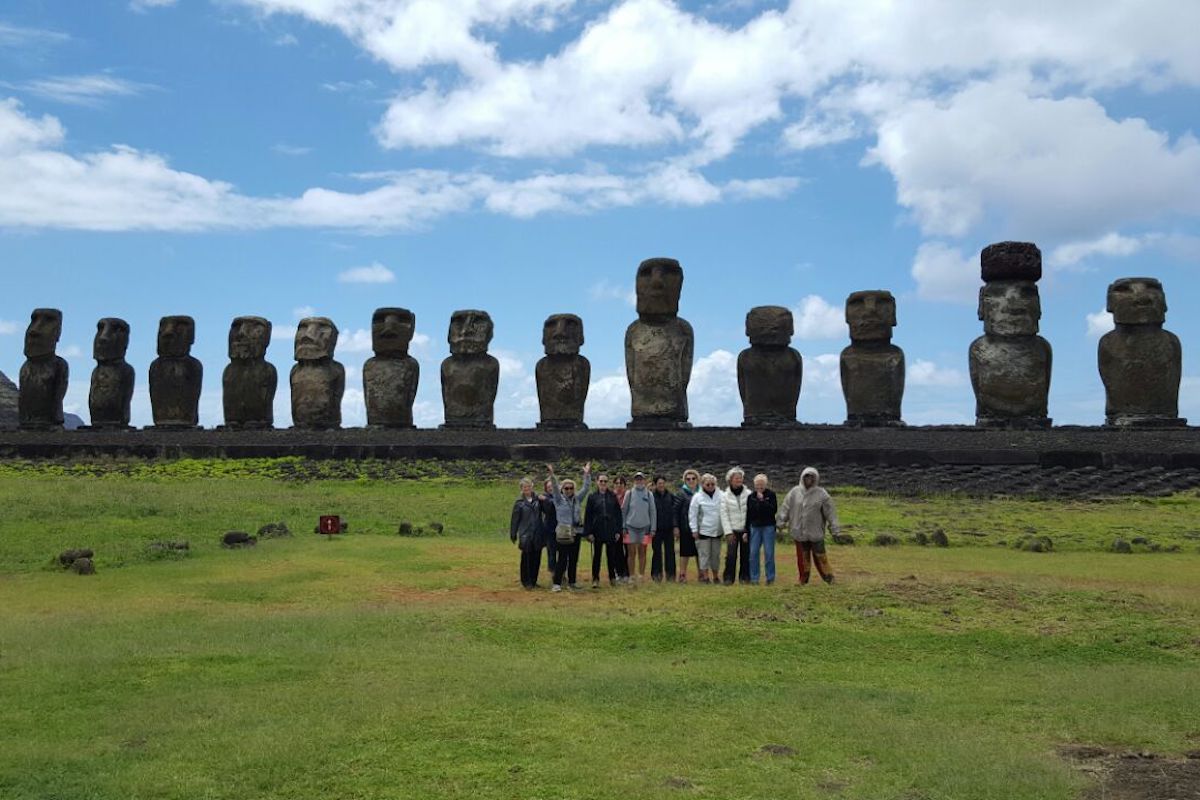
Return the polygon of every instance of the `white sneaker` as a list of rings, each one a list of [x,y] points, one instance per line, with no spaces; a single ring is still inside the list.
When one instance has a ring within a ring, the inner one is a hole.
[[[562,591],[562,587],[558,584],[554,584],[552,587],[551,591],[554,592],[560,592]]]

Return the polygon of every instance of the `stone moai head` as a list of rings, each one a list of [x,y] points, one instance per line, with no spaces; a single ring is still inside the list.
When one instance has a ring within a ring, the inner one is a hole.
[[[54,355],[61,335],[62,323],[62,313],[59,309],[37,308],[31,314],[31,320],[25,334],[24,355],[30,359],[42,358]]]
[[[755,346],[776,346],[783,347],[790,344],[794,331],[794,322],[792,312],[784,306],[759,306],[751,309],[747,314],[745,320],[745,332],[751,344]]]
[[[256,360],[265,358],[272,331],[272,324],[266,318],[255,316],[239,316],[232,321],[228,338],[228,355],[231,360]]]
[[[121,360],[125,357],[129,341],[130,327],[125,320],[117,318],[103,318],[98,321],[93,346],[93,357],[98,362],[108,362]]]
[[[488,312],[479,310],[458,310],[453,313],[449,324],[448,339],[451,353],[455,355],[478,354],[486,353],[494,332],[493,322]]]
[[[666,258],[653,258],[642,261],[638,268],[635,283],[638,314],[655,317],[677,316],[683,280],[682,268],[677,260]]]
[[[1113,314],[1114,322],[1118,324],[1164,324],[1167,308],[1164,292],[1160,281],[1154,278],[1142,277],[1119,278],[1108,286],[1106,310]]]
[[[547,318],[544,324],[542,341],[546,355],[577,355],[584,342],[583,321],[575,314],[554,314]]]
[[[328,317],[308,317],[299,322],[294,342],[294,358],[298,361],[316,361],[333,357],[338,338],[338,328]]]
[[[157,340],[157,352],[160,357],[183,357],[188,356],[195,337],[195,323],[191,316],[165,316],[160,319]]]
[[[891,341],[892,329],[897,324],[895,299],[888,290],[866,290],[851,293],[846,300],[845,311],[845,320],[849,327],[851,341]]]
[[[372,341],[374,353],[378,356],[404,356],[408,354],[409,347],[415,332],[415,316],[412,311],[402,308],[380,308],[375,310],[372,319]]]
[[[986,334],[1003,336],[1034,335],[1038,333],[1041,314],[1040,299],[1036,285],[1027,281],[998,281],[987,284],[980,288],[978,318],[983,321]]]

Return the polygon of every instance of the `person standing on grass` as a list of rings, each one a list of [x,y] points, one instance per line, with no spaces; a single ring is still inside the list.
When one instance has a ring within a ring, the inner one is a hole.
[[[532,478],[523,478],[520,482],[520,494],[513,506],[510,524],[510,540],[521,549],[520,575],[522,585],[527,591],[536,588],[541,556],[541,511],[538,499],[534,493]]]
[[[699,488],[700,472],[689,467],[682,475],[682,484],[675,496],[676,506],[676,524],[675,537],[679,542],[680,570],[678,580],[682,583],[687,582],[688,565],[689,559],[698,557],[698,553],[690,522],[690,506],[692,498]]]
[[[617,576],[622,580],[628,579],[629,571],[627,567],[628,548],[625,542],[625,531],[623,525],[618,540],[618,546],[620,553],[620,563],[617,568]],[[613,489],[618,505],[623,508],[624,500],[627,490],[627,484],[626,479],[622,476],[617,476],[613,482]]]
[[[554,569],[552,591],[561,593],[564,573],[569,581],[568,585],[571,590],[577,590],[577,566],[583,528],[583,501],[591,489],[590,462],[583,467],[583,489],[577,494],[574,481],[569,479],[558,482],[554,473],[553,465],[547,464],[548,482],[551,491],[550,498],[555,510],[556,526],[550,536],[557,544],[557,562]]]
[[[768,477],[764,474],[758,474],[753,479],[754,489],[747,502],[746,519],[750,537],[749,544],[749,579],[751,584],[758,585],[760,573],[760,551],[763,555],[765,564],[765,579],[768,586],[774,582],[776,576],[775,555],[776,517],[778,510],[777,495],[768,487]]]
[[[700,480],[700,490],[693,495],[689,509],[689,522],[697,549],[701,583],[720,583],[717,568],[720,558],[722,528],[721,511],[722,498],[717,486],[717,481],[714,475],[705,473]]]
[[[744,483],[744,471],[739,467],[734,467],[727,472],[726,479],[727,487],[722,493],[722,525],[725,535],[727,548],[722,582],[726,585],[732,585],[736,579],[744,583],[749,581],[749,537],[746,521],[747,502],[750,493]]]
[[[538,496],[542,524],[541,528],[543,544],[546,550],[546,570],[551,574],[555,573],[558,546],[555,537],[555,530],[557,526],[557,512],[552,495],[553,491],[551,480],[547,478],[544,482],[542,494]]]
[[[615,584],[618,576],[618,563],[622,563],[620,544],[622,525],[622,511],[615,494],[610,488],[608,475],[599,475],[596,481],[598,489],[588,497],[585,504],[584,531],[586,537],[592,544],[592,588],[599,588],[600,564],[602,555],[606,556],[609,585]]]
[[[676,499],[668,490],[665,477],[655,476],[653,496],[656,508],[657,525],[653,533],[651,544],[652,549],[651,578],[657,582],[661,582],[665,575],[667,581],[674,582],[676,578],[675,541],[679,535],[676,510]]]
[[[839,534],[840,529],[834,505],[828,492],[819,486],[819,473],[814,467],[807,467],[802,471],[800,484],[789,491],[777,516],[777,522],[789,529],[795,545],[800,584],[808,584],[811,571],[811,562],[815,562],[818,571],[824,581],[829,584],[834,583],[834,576],[826,555],[825,534],[827,526],[833,535]]]
[[[646,537],[652,535],[657,528],[657,507],[653,494],[647,486],[645,475],[638,471],[634,476],[634,488],[626,493],[622,504],[629,579],[644,581],[646,568]],[[635,573],[635,560],[637,569]]]

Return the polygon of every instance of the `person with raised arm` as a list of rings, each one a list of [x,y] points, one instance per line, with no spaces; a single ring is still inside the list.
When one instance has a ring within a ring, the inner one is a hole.
[[[555,475],[553,465],[547,464],[550,499],[555,511],[556,524],[551,536],[557,547],[557,559],[553,574],[552,592],[561,592],[564,574],[567,578],[569,590],[577,590],[577,567],[584,527],[583,503],[591,488],[591,462],[583,467],[583,483],[581,491],[577,493],[574,480],[566,479],[560,483]]]

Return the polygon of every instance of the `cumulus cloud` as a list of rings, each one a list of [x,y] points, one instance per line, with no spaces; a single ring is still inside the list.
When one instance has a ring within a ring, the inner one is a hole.
[[[960,303],[976,303],[981,282],[977,256],[968,256],[958,249],[943,242],[933,241],[920,244],[910,272],[916,284],[918,295],[921,299]]]
[[[742,410],[737,380],[737,356],[730,351],[718,349],[696,360],[693,366],[688,392],[689,417],[692,424],[710,426],[727,426],[741,424]]]
[[[1141,239],[1124,236],[1114,232],[1110,232],[1098,238],[1082,241],[1069,242],[1055,248],[1047,260],[1048,265],[1058,267],[1073,266],[1094,256],[1109,257],[1121,257],[1131,255],[1142,249],[1144,243]]]
[[[352,268],[341,272],[338,277],[339,282],[346,283],[373,284],[393,283],[396,277],[393,271],[378,262],[374,262],[370,265]]]
[[[1104,309],[1093,313],[1086,314],[1086,322],[1087,336],[1097,338],[1114,329],[1115,325],[1112,314]]]
[[[339,355],[345,353],[364,353],[372,351],[372,334],[370,329],[359,329],[340,330],[336,350]]]
[[[923,359],[918,359],[906,367],[906,383],[913,386],[950,387],[966,385],[966,376],[961,371],[942,367],[931,361]]]
[[[808,295],[802,299],[795,310],[795,333],[798,338],[804,340],[845,338],[849,332],[845,322],[844,309],[832,305],[819,295]]]
[[[20,327],[18,323],[14,321],[0,319],[0,335],[9,335],[17,333],[20,329]]]

